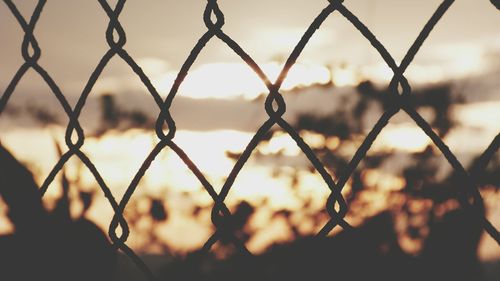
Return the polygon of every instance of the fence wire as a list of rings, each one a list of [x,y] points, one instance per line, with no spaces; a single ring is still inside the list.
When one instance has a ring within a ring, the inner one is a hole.
[[[484,230],[500,245],[500,233],[479,210],[483,209],[483,200],[476,184],[477,178],[486,167],[500,146],[500,134],[498,134],[480,157],[478,169],[469,174],[444,142],[417,111],[410,101],[412,89],[404,74],[410,64],[432,30],[454,2],[454,0],[444,0],[427,22],[399,65],[383,45],[364,23],[343,4],[344,0],[331,0],[309,26],[289,56],[276,81],[272,82],[248,53],[222,29],[225,24],[225,18],[216,0],[208,0],[202,17],[207,30],[199,39],[182,66],[169,93],[164,100],[141,68],[125,49],[126,41],[126,33],[118,19],[125,6],[127,0],[119,0],[113,9],[106,0],[97,0],[109,18],[105,36],[109,48],[102,57],[89,78],[75,106],[72,108],[58,85],[39,62],[41,50],[34,33],[35,27],[42,13],[46,0],[39,0],[30,18],[24,18],[12,0],[3,0],[24,31],[21,53],[24,60],[7,87],[0,100],[0,114],[3,112],[17,85],[29,69],[34,69],[47,84],[65,112],[69,119],[65,134],[66,152],[62,155],[41,186],[42,197],[70,157],[78,157],[92,174],[114,211],[114,216],[110,224],[108,234],[113,244],[131,258],[149,280],[155,280],[154,275],[143,261],[126,243],[130,231],[123,213],[139,183],[155,158],[164,149],[169,148],[176,153],[193,173],[214,201],[211,218],[216,230],[202,247],[207,252],[222,236],[230,238],[232,243],[251,256],[250,251],[231,232],[230,221],[231,213],[224,202],[235,180],[252,153],[274,125],[278,125],[291,136],[319,173],[331,191],[331,195],[327,198],[326,206],[330,219],[319,232],[317,236],[327,236],[337,225],[347,231],[353,228],[344,218],[348,210],[347,204],[341,193],[348,180],[377,137],[395,114],[402,110],[407,113],[441,151],[449,163],[462,179],[459,195],[459,201],[463,206],[477,211],[477,219],[481,221]],[[374,48],[393,72],[386,100],[390,105],[368,134],[343,172],[333,178],[311,148],[288,122],[282,118],[287,108],[280,91],[284,80],[313,35],[333,12],[338,12],[355,27]],[[176,124],[169,111],[179,89],[196,59],[210,40],[220,40],[249,66],[263,82],[269,91],[264,106],[268,118],[258,129],[233,167],[219,194],[180,146],[173,141],[176,133]],[[79,122],[79,116],[93,88],[109,61],[116,55],[129,65],[145,86],[160,110],[155,129],[159,141],[144,161],[132,180],[121,199],[117,200],[93,163],[81,149],[85,140],[85,134]]]

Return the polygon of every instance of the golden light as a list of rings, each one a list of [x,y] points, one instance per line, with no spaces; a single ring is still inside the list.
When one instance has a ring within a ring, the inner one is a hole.
[[[385,173],[375,169],[366,169],[363,173],[363,178],[365,182],[368,186],[373,186],[377,188],[377,190],[385,192],[389,192],[401,190],[404,186],[405,182],[404,179],[390,174]]]
[[[360,75],[357,70],[353,67],[349,67],[345,65],[343,65],[339,67],[334,67],[331,74],[332,76],[332,81],[334,85],[339,87],[350,86],[354,86],[360,83],[362,79]]]
[[[153,139],[151,134],[144,134],[137,130],[130,130],[124,133],[111,132],[100,138],[88,138],[85,143],[82,149],[91,159],[106,180],[113,186],[122,186],[126,187],[139,167],[153,147]],[[82,179],[86,185],[91,185],[95,183],[94,177],[87,171]],[[117,153],[117,151],[126,151],[126,153]]]
[[[184,130],[177,132],[174,140],[190,157],[193,162],[203,171],[213,177],[226,177],[234,164],[233,161],[226,156],[226,151],[239,152],[243,151],[246,145],[254,134],[232,130],[220,130],[201,132]]]
[[[301,131],[300,135],[308,145],[312,148],[320,148],[324,146],[326,140],[324,135],[317,133],[306,131],[302,132]]]
[[[243,63],[212,63],[202,65],[190,71],[179,89],[179,95],[192,98],[201,99],[211,98],[228,99],[243,98],[249,100],[255,99],[262,94],[269,93],[265,85],[249,66]],[[304,87],[318,83],[323,84],[330,82],[330,71],[327,67],[311,64],[303,64],[297,63],[291,69],[281,88],[283,90],[288,90],[298,87]],[[169,72],[161,75],[153,81],[158,87],[159,91],[163,94],[168,93],[174,82],[177,74],[176,72]],[[283,67],[283,63],[273,62],[269,62],[261,65],[262,69],[266,74],[272,83],[275,81]]]
[[[286,133],[280,133],[282,132],[274,134],[272,139],[269,140],[269,142],[259,147],[259,152],[265,155],[270,155],[278,153],[282,153],[283,155],[290,156],[297,156],[301,151],[293,139]]]
[[[402,150],[410,152],[420,152],[424,150],[431,141],[427,135],[418,127],[410,123],[405,123],[401,124],[389,124],[380,134],[377,138],[377,140],[374,145],[375,149],[386,150],[390,150],[395,149]]]
[[[497,121],[500,120],[500,102],[496,101],[487,101],[485,102],[479,102],[471,104],[463,105],[456,105],[453,111],[453,118],[455,118],[462,124],[472,127],[477,127],[492,133],[494,137],[500,129],[500,122]]]

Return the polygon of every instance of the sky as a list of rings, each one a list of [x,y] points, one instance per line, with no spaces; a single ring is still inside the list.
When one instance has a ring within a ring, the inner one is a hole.
[[[104,37],[108,20],[98,1],[70,1],[52,0],[47,3],[35,31],[36,37],[42,49],[40,64],[46,68],[66,94],[79,95],[86,79],[108,47]],[[147,6],[141,1],[128,1],[119,19],[127,34],[126,49],[146,71],[177,71],[198,39],[206,30],[202,17],[206,1],[196,0],[174,1],[157,1],[148,1]],[[286,58],[309,25],[326,5],[327,1],[223,1],[218,3],[225,16],[226,23],[222,29],[237,42],[260,64]],[[500,23],[496,9],[486,0],[478,1],[460,0],[455,2],[433,32],[417,56],[415,64],[407,70],[411,72],[420,65],[429,66],[444,65],[461,57],[473,57],[491,51],[498,51],[500,32],[497,27]],[[425,23],[442,1],[380,0],[346,0],[345,5],[365,23],[387,48],[397,61],[401,59]],[[344,63],[358,65],[376,65],[383,62],[365,39],[338,13],[333,13],[313,37],[298,62],[327,65]],[[5,89],[6,85],[22,62],[20,47],[22,39],[21,29],[5,4],[0,6],[0,33],[2,37],[2,51],[0,55],[0,89]],[[205,63],[222,62],[242,62],[235,54],[218,40],[212,40],[205,48],[192,69],[196,69]],[[104,72],[102,78],[121,76],[131,73],[130,69],[117,59],[113,59]],[[37,1],[16,1],[25,16],[30,14]],[[452,71],[457,67],[453,65],[445,70]],[[20,87],[30,87],[21,83]]]

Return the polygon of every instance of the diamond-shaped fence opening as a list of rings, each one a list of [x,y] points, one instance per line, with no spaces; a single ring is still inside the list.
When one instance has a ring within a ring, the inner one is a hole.
[[[47,1],[39,0],[30,18],[25,18],[11,0],[3,0],[24,32],[21,53],[24,60],[0,99],[0,113],[4,111],[16,87],[28,70],[33,69],[46,83],[69,119],[65,134],[66,147],[61,153],[61,157],[41,186],[42,197],[69,159],[78,158],[90,171],[114,211],[114,216],[109,227],[109,236],[114,246],[128,255],[150,280],[156,279],[145,263],[126,243],[129,233],[129,227],[123,213],[137,188],[140,181],[158,154],[166,148],[177,154],[196,177],[215,203],[210,217],[216,229],[202,248],[207,251],[223,237],[245,253],[252,255],[245,245],[232,233],[231,220],[232,215],[225,202],[235,180],[254,150],[265,138],[273,126],[278,126],[294,140],[332,192],[325,204],[329,219],[317,236],[327,236],[336,226],[348,230],[354,229],[345,219],[349,207],[341,192],[357,167],[364,158],[377,137],[396,113],[404,111],[432,141],[441,152],[460,178],[461,186],[457,186],[460,202],[465,207],[481,207],[483,201],[477,187],[477,179],[497,151],[500,144],[500,134],[495,138],[481,156],[476,170],[467,172],[453,153],[431,126],[416,110],[410,99],[412,92],[411,86],[405,76],[405,71],[433,29],[454,2],[453,0],[444,0],[435,11],[409,49],[401,63],[397,64],[393,57],[366,25],[339,0],[331,0],[309,26],[287,59],[276,81],[271,81],[259,65],[242,47],[222,30],[225,23],[224,15],[216,0],[208,0],[202,19],[206,27],[206,31],[191,50],[180,70],[166,98],[162,98],[149,78],[126,49],[126,32],[118,19],[126,4],[126,0],[118,0],[114,8],[105,0],[98,1],[110,21],[105,33],[105,39],[110,48],[104,53],[87,81],[75,106],[69,104],[64,93],[43,66],[38,63],[42,46],[38,44],[35,27],[43,12],[43,8]],[[344,169],[336,175],[332,175],[311,148],[283,116],[286,111],[286,104],[280,92],[281,87],[290,69],[294,65],[311,38],[326,19],[333,13],[339,13],[359,31],[378,53],[393,73],[388,92],[384,98],[387,105],[386,110],[366,137]],[[268,116],[266,121],[260,126],[237,160],[219,192],[178,144],[173,140],[176,133],[176,124],[169,111],[178,91],[189,71],[206,44],[212,40],[218,40],[226,45],[228,52],[233,52],[254,71],[266,86],[268,94],[263,105]],[[155,129],[158,141],[133,177],[122,198],[116,198],[94,164],[81,149],[85,141],[85,134],[79,121],[79,117],[94,86],[111,58],[121,58],[141,80],[161,112],[156,120]],[[483,213],[478,212],[476,218],[491,237],[500,243],[500,232],[485,218]]]

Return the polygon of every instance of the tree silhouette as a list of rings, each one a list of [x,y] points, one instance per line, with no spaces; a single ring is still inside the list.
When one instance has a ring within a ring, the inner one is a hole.
[[[8,216],[14,226],[14,234],[0,237],[0,269],[2,276],[6,280],[110,280],[114,273],[115,251],[102,231],[94,224],[81,216],[75,219],[71,218],[69,214],[69,201],[67,196],[68,182],[63,174],[63,189],[66,190],[59,199],[53,212],[47,211],[43,206],[38,188],[30,172],[0,145],[0,167],[2,167],[2,175],[0,179],[0,194],[9,208]],[[87,201],[84,205],[91,205]]]

